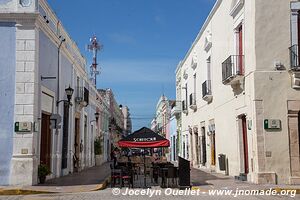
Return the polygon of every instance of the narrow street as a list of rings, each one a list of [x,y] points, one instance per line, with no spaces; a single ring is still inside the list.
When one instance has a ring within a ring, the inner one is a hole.
[[[300,0],[191,0],[187,1],[159,0],[105,0],[83,1],[27,0],[0,0],[0,112],[3,116],[0,120],[0,200],[63,199],[77,200],[116,199],[129,200],[149,198],[177,200],[188,199],[300,199]]]

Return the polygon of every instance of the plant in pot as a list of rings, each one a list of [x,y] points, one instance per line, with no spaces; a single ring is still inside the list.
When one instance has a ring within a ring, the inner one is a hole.
[[[51,174],[51,172],[48,166],[44,164],[40,164],[38,167],[38,177],[41,184],[44,184],[46,179],[46,176]]]

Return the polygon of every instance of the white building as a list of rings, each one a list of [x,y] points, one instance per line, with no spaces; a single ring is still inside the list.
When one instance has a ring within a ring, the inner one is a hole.
[[[132,133],[132,121],[131,119],[129,110],[128,106],[122,106],[122,111],[124,118],[124,132],[123,136],[127,136]]]
[[[192,161],[193,167],[198,167],[225,173],[256,183],[267,183],[290,184],[300,183],[299,140],[300,83],[299,74],[299,57],[298,53],[300,14],[300,2],[276,0],[269,1],[263,0],[217,0],[214,7],[210,13],[191,47],[184,58],[180,63],[176,71],[177,83],[177,101],[181,100],[183,104],[182,112],[181,149],[182,156]],[[225,155],[224,165],[220,167],[218,157],[221,153]]]
[[[75,44],[45,0],[6,0],[0,2],[0,67],[1,71],[0,78],[0,87],[1,101],[0,112],[6,114],[0,122],[2,130],[0,144],[1,157],[0,162],[0,185],[32,185],[38,183],[38,165],[42,163],[48,166],[52,173],[48,178],[58,177],[93,166],[95,162],[94,151],[94,139],[98,134],[99,128],[97,111],[99,103],[96,97],[97,90],[89,80],[86,70],[86,61]],[[71,100],[72,106],[68,107],[66,91],[69,86],[75,90]],[[105,132],[107,128],[100,128]],[[58,116],[62,116],[61,122]]]

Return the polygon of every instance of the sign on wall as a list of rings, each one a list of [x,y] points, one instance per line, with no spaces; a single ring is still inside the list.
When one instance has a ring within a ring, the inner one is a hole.
[[[277,119],[265,119],[264,122],[264,129],[281,129],[281,120]]]
[[[15,132],[32,132],[32,123],[30,122],[15,122]]]

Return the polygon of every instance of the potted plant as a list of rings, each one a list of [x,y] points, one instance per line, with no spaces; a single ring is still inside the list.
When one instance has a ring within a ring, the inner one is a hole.
[[[38,167],[38,177],[41,184],[44,184],[46,179],[46,176],[51,174],[51,172],[48,166],[44,164],[40,164]]]

